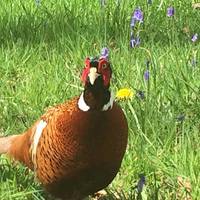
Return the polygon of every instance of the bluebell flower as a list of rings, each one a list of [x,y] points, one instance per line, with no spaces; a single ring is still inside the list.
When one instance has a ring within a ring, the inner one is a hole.
[[[192,42],[196,42],[198,38],[198,34],[196,32],[192,37],[192,39],[191,37]]]
[[[167,8],[167,16],[170,17],[174,16],[175,11],[174,8],[175,7],[171,7]]]
[[[139,22],[143,22],[143,13],[140,8],[136,8],[138,9],[135,9],[133,13],[132,18]]]
[[[136,22],[143,22],[143,11],[142,13],[141,9],[137,8],[138,9],[135,9],[132,15],[130,24],[131,28],[134,28]]]
[[[99,57],[103,58],[106,58],[107,59],[109,55],[109,51],[107,47],[103,47],[105,48],[102,48],[101,52],[101,56]]]
[[[144,72],[144,78],[147,82],[148,81],[150,77],[150,73],[148,69]]]
[[[133,48],[140,45],[140,37],[138,36],[139,37],[134,37],[133,32],[131,32],[130,45],[131,48]]]
[[[134,38],[131,38],[130,41],[130,47],[133,48],[137,46],[139,46],[140,42],[140,38],[138,37]]]
[[[140,178],[137,184],[137,189],[138,193],[141,193],[143,189],[146,182],[146,178],[145,178],[144,174],[140,174],[142,175],[139,175],[139,179]]]

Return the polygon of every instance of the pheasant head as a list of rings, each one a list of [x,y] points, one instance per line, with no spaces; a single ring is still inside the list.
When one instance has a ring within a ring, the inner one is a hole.
[[[85,62],[85,66],[82,72],[82,74],[81,79],[84,85],[84,91],[80,97],[79,102],[79,108],[84,111],[95,110],[100,110],[105,111],[111,108],[112,108],[113,99],[114,99],[109,90],[110,83],[112,74],[111,64],[110,63],[106,58],[101,57],[99,58],[86,58]]]

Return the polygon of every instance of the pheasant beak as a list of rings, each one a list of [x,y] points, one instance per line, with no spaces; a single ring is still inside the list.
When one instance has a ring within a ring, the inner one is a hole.
[[[90,83],[92,84],[90,85],[94,85],[94,83],[97,77],[101,75],[97,73],[97,69],[95,67],[91,67],[93,68],[90,68],[90,71],[88,75]]]

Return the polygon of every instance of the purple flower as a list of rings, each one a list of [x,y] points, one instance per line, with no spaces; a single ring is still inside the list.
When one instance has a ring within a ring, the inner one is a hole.
[[[196,32],[192,37],[192,39],[191,37],[192,42],[196,42],[198,38],[198,34]]]
[[[133,48],[139,45],[140,43],[140,38],[138,37],[136,38],[131,38],[130,43],[130,47]]]
[[[174,16],[175,11],[174,8],[175,7],[171,7],[167,8],[167,16],[170,17]]]
[[[150,73],[148,69],[144,72],[144,78],[147,82],[148,81],[150,77]]]
[[[144,175],[142,174],[138,176],[140,177],[140,178],[137,184],[137,189],[138,193],[141,193],[146,182],[146,179]]]
[[[134,17],[136,21],[143,22],[143,13],[140,8],[139,8],[135,9],[135,10],[133,14],[133,18]]]
[[[140,40],[139,36],[134,38],[134,36],[132,32],[131,31],[130,45],[131,48],[135,48],[133,47],[139,46],[140,42]]]
[[[107,47],[103,47],[105,48],[102,48],[101,52],[101,56],[99,57],[103,58],[106,58],[107,59],[109,55],[109,51]]]
[[[138,9],[135,9],[132,15],[131,19],[131,23],[130,24],[132,29],[134,26],[136,21],[141,22],[143,22],[143,13],[140,8],[136,8]]]

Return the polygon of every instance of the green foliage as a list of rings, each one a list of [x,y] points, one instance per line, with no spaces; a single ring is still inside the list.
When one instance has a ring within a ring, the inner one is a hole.
[[[114,1],[109,1],[105,7],[101,7],[98,1],[82,0],[60,1],[52,1],[42,0],[41,4],[37,6],[34,0],[20,1],[20,0],[1,1],[0,14],[0,120],[1,131],[5,134],[19,133],[27,129],[44,111],[48,107],[66,101],[81,92],[80,75],[84,59],[87,55],[98,55],[102,47],[107,46],[110,50],[110,56],[113,66],[114,75],[112,85],[114,91],[122,87],[127,87],[145,92],[145,100],[141,100],[136,96],[132,100],[121,102],[129,123],[129,145],[120,172],[108,189],[108,199],[116,199],[116,195],[123,199],[181,199],[188,198],[197,199],[200,195],[200,142],[200,113],[199,93],[200,79],[199,63],[200,57],[199,42],[191,43],[191,34],[200,33],[199,21],[200,17],[200,11],[192,9],[191,1],[162,1],[154,0],[152,5],[147,5],[146,1],[123,0],[118,7]],[[34,181],[33,175],[21,166],[15,166],[2,156],[0,162],[0,200],[19,200],[32,199],[41,200],[45,199],[45,195],[38,183]],[[144,11],[144,23],[139,26],[141,44],[139,48],[130,49],[129,45],[130,29],[130,20],[133,9],[139,6]],[[145,189],[142,195],[138,195],[135,186],[141,173],[145,174],[147,179]],[[143,74],[146,69],[145,60],[150,60],[150,78],[148,82],[144,81]],[[175,6],[175,15],[172,19],[166,16],[166,8],[171,5]],[[184,180],[182,184],[178,181],[181,176],[185,180],[189,180],[189,190]],[[197,62],[195,66],[190,63],[194,57]],[[184,120],[179,120],[179,115],[184,115]],[[184,32],[185,27],[188,31]]]

